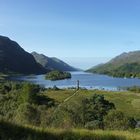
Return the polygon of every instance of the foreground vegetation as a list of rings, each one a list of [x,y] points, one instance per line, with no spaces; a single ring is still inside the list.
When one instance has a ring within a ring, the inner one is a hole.
[[[69,72],[65,72],[54,70],[56,71],[52,71],[46,74],[45,78],[48,80],[57,80],[70,79],[71,78],[71,74]]]
[[[0,121],[0,136],[4,139],[14,139],[15,135],[19,140],[21,135],[24,139],[38,140],[47,138],[62,139],[81,139],[86,140],[103,139],[118,139],[119,137],[122,139],[126,139],[128,134],[133,135],[133,133],[123,132],[124,131],[133,131],[137,128],[137,123],[140,119],[140,98],[139,93],[125,92],[112,92],[93,90],[78,90],[73,89],[65,90],[61,90],[57,88],[51,89],[46,89],[37,85],[32,84],[28,83],[9,82],[0,83]],[[55,130],[50,129],[50,132],[47,128],[55,128]],[[10,133],[9,129],[15,132]],[[116,130],[120,132],[115,134]],[[57,130],[61,128],[61,131]],[[24,136],[24,132],[27,133]],[[136,134],[138,137],[139,133]],[[24,126],[28,126],[27,128]]]
[[[103,95],[105,98],[107,100],[113,103],[114,103],[115,106],[117,110],[119,110],[125,114],[126,116],[133,117],[137,120],[140,120],[140,94],[133,91],[129,92],[130,91],[125,91],[119,92],[109,91],[91,90],[80,90],[79,89],[78,94],[75,95],[74,98],[73,98],[67,102],[67,104],[73,106],[71,105],[80,106],[81,104],[81,100],[85,98],[91,98],[94,94]],[[57,102],[62,103],[65,99],[73,94],[73,91],[71,90],[61,90],[55,91],[49,90],[51,91],[45,91],[44,94],[50,98],[52,98],[57,101]]]
[[[54,128],[47,129],[35,127],[27,126],[21,126],[1,121],[0,124],[0,139],[5,140],[139,140],[140,138],[140,133],[139,131],[135,132],[121,131],[112,131],[94,130],[94,131],[82,129],[66,129],[68,130],[60,129],[52,129]]]

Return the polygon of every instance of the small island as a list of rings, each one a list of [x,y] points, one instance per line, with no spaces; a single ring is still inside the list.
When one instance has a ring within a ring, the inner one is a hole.
[[[59,80],[70,79],[71,77],[71,73],[67,72],[60,71],[56,70],[52,71],[46,74],[45,79],[48,80],[53,80],[51,81]]]

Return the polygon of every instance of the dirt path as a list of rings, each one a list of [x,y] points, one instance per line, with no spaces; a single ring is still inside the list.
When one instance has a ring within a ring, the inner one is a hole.
[[[66,98],[63,102],[58,105],[54,112],[55,113],[63,103],[67,102],[77,94],[79,90],[76,90],[72,95]]]
[[[73,93],[74,94],[70,96],[63,101],[63,103],[68,101],[74,96],[78,93],[79,90],[77,90]]]

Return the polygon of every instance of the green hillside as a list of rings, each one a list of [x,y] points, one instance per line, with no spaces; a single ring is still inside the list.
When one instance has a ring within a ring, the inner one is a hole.
[[[136,117],[134,118],[140,120],[140,95],[139,93],[127,92],[129,91],[123,92],[119,92],[107,91],[89,90],[80,90],[77,95],[66,103],[65,103],[62,105],[68,104],[72,106],[72,107],[76,106],[80,106],[81,104],[81,100],[85,98],[89,98],[93,96],[95,94],[104,95],[106,99],[115,104],[116,108],[121,111],[125,113],[127,116],[132,117]],[[43,94],[53,99],[60,103],[61,103],[67,98],[73,94],[73,91],[71,90],[63,90],[59,91],[48,91]]]
[[[19,139],[40,140],[50,139],[57,140],[66,140],[64,139],[73,140],[77,139],[82,140],[135,140],[139,140],[140,136],[140,132],[136,129],[138,122],[140,119],[140,98],[139,93],[127,92],[114,92],[110,91],[88,90],[77,90],[71,89],[67,90],[55,89],[45,89],[37,85],[32,84],[28,83],[10,82],[0,83],[0,139],[5,140],[15,140]]]
[[[140,119],[140,98],[139,93],[127,92],[112,92],[93,90],[81,90],[77,91],[73,90],[64,90],[44,89],[37,85],[26,83],[5,82],[5,83],[0,84],[0,139],[5,140],[45,140],[66,140],[64,139],[71,140],[140,140],[140,131],[136,130],[134,126],[136,126],[136,121]]]
[[[66,127],[71,128],[76,127],[85,128],[85,124],[90,120],[98,120],[103,121],[103,117],[107,114],[110,109],[114,109],[114,106],[118,110],[123,112],[125,116],[136,119],[136,120],[140,120],[140,98],[139,93],[127,92],[118,92],[91,90],[92,91],[86,90],[81,90],[77,91],[73,90],[58,90],[48,89],[46,90],[40,86],[26,83],[7,82],[0,84],[0,118],[13,122],[19,123],[20,124],[24,124],[48,127]],[[89,115],[87,111],[90,107],[91,105],[92,110],[88,111],[90,112],[94,111],[94,106],[96,111]],[[83,115],[88,115],[85,120]],[[93,116],[96,114],[98,116]],[[92,116],[91,118],[88,116]]]
[[[44,69],[41,65],[36,62],[34,58],[31,54],[27,52],[19,46],[19,44],[14,41],[13,41],[6,37],[2,36],[0,36],[0,72],[3,73],[14,73],[31,74],[36,74],[45,73],[47,70]]]
[[[133,51],[135,52],[124,53],[116,57],[110,61],[104,64],[97,66],[94,67],[86,71],[90,72],[102,74],[105,74],[110,75],[116,77],[138,77],[139,79],[140,75],[140,51]]]
[[[71,66],[59,59],[54,57],[48,57],[42,54],[39,54],[35,52],[32,52],[32,54],[37,62],[43,66],[44,68],[53,70],[66,71],[76,71],[77,69]]]

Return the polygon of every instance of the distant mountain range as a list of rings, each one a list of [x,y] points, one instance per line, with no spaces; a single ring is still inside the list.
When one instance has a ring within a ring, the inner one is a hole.
[[[8,37],[0,36],[0,73],[11,73],[30,74],[43,74],[48,72],[52,70],[69,71],[74,71],[79,70],[71,66],[59,59],[54,57],[48,57],[42,54],[38,54],[37,52],[32,52],[31,54],[27,52],[22,48],[19,45],[19,44],[14,41],[10,40]],[[133,51],[135,52],[124,53],[114,58],[108,62],[104,64],[101,64],[97,66],[93,67],[86,71],[94,73],[105,74],[117,77],[139,77],[140,79],[140,51]]]
[[[94,73],[105,74],[110,75],[116,77],[140,77],[140,51],[133,51],[135,52],[123,53],[120,55],[114,58],[110,61],[104,64],[99,65],[91,68],[88,70],[86,71]]]
[[[42,54],[38,54],[37,52],[33,52],[30,54],[32,54],[37,62],[45,68],[48,69],[53,70],[68,71],[77,71],[77,69],[71,66],[59,59],[54,57],[48,57]]]
[[[42,74],[52,70],[71,71],[77,70],[64,62],[56,58],[50,58],[46,56],[42,55],[40,55],[34,52],[31,54],[27,52],[22,48],[21,48],[17,42],[11,40],[7,37],[3,36],[0,36],[0,73],[8,73],[33,74]]]

